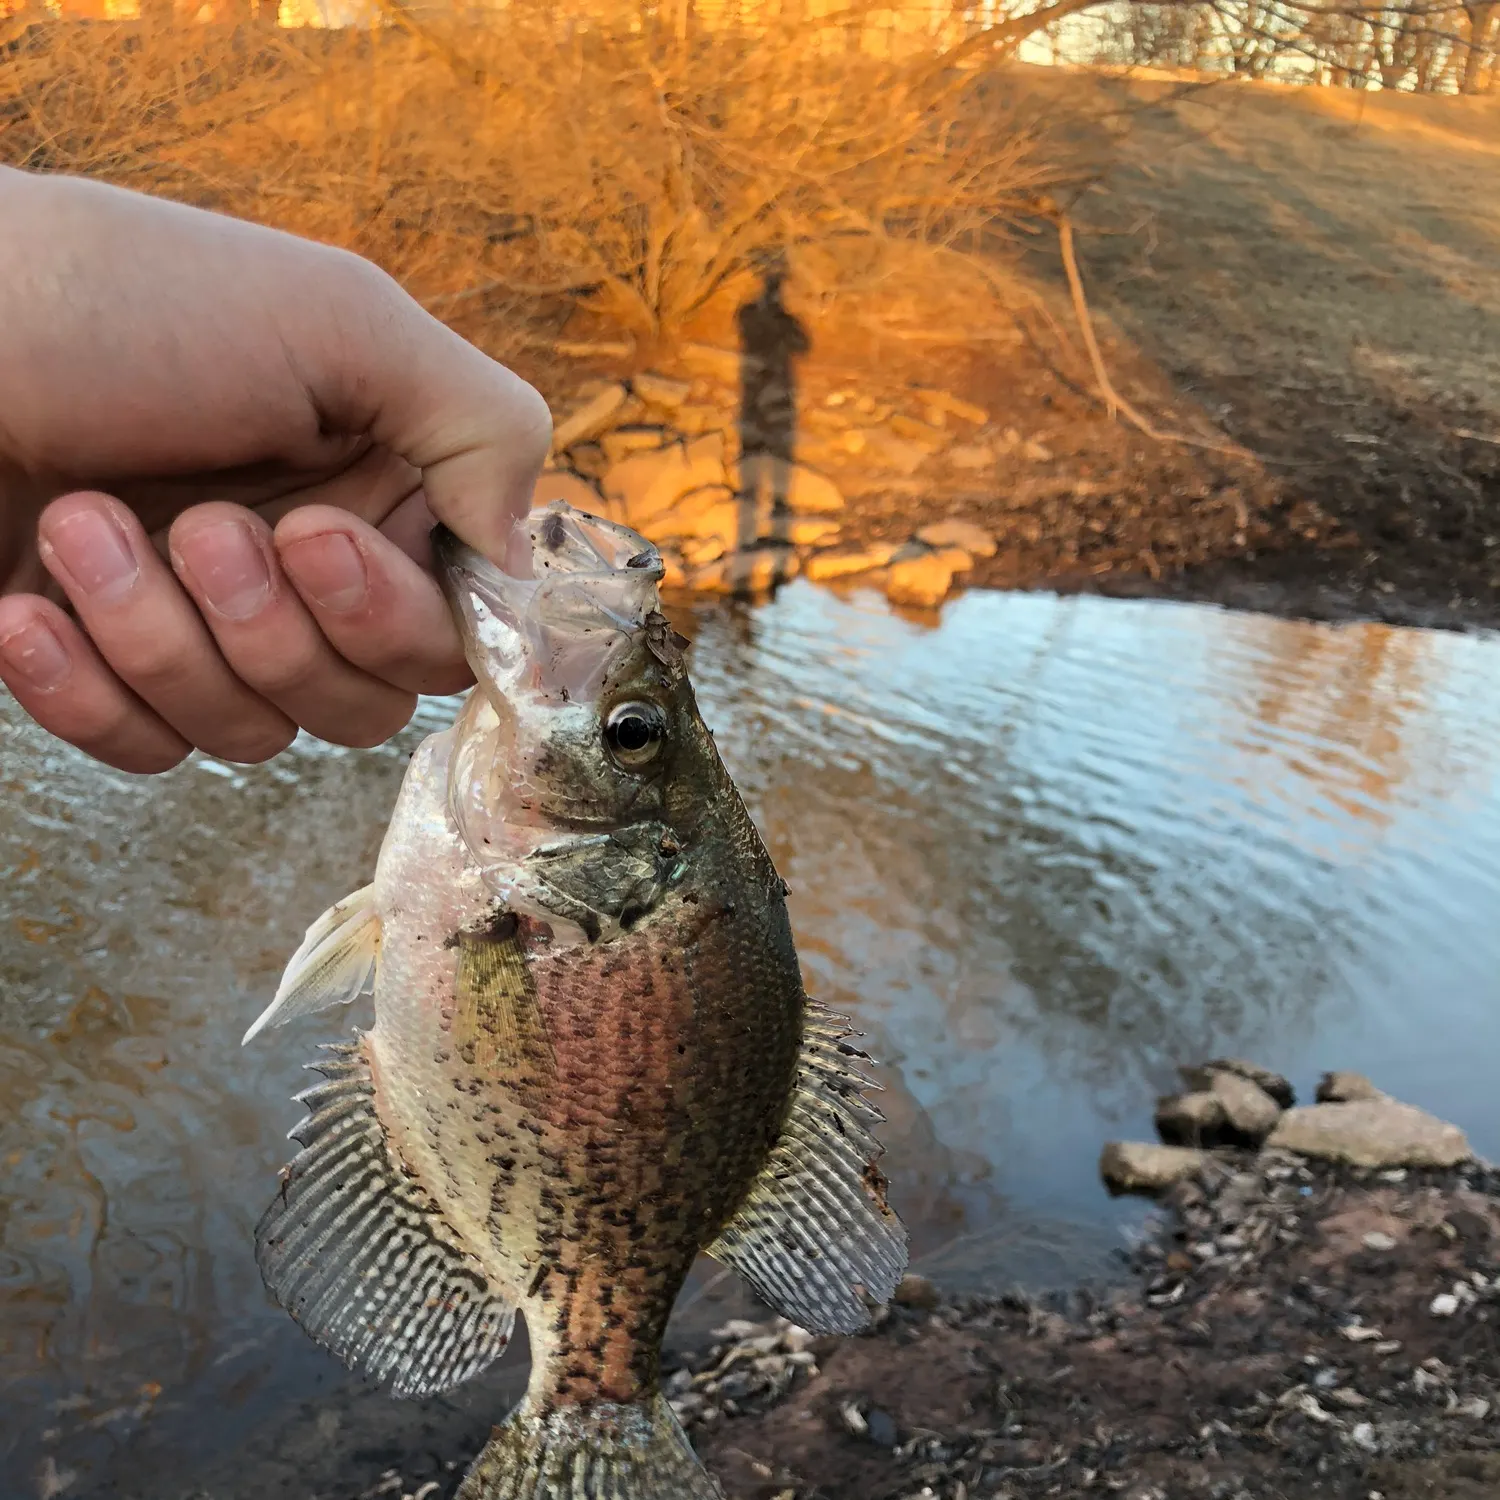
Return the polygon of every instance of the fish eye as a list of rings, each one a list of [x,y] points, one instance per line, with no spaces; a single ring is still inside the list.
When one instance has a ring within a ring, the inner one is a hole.
[[[634,768],[647,764],[658,756],[666,735],[666,719],[661,709],[649,702],[628,702],[618,705],[610,711],[604,726],[605,740],[613,756],[623,767]]]

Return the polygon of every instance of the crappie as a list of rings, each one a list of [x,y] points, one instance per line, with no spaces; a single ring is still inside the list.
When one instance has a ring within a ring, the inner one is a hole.
[[[439,528],[433,546],[478,684],[450,729],[426,739],[411,761],[371,884],[339,903],[310,928],[268,1010],[249,1031],[373,992],[375,1025],[313,1066],[326,1080],[305,1092],[298,1153],[256,1232],[265,1283],[307,1332],[354,1367],[413,1397],[450,1389],[496,1359],[522,1309],[534,1349],[528,1393],[481,1452],[459,1493],[462,1500],[695,1500],[718,1495],[658,1388],[659,1344],[676,1295],[700,1250],[738,1270],[769,1305],[809,1331],[856,1332],[892,1291],[906,1263],[905,1231],[887,1203],[861,1075],[848,1028],[805,997],[780,880],[700,717],[684,667],[682,642],[657,607],[661,558],[636,533],[555,502],[519,526],[503,572]]]

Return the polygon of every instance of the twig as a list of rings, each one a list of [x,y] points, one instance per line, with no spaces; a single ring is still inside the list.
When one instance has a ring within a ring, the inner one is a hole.
[[[1096,381],[1112,422],[1120,414],[1146,436],[1157,442],[1170,442],[1226,454],[1251,462],[1261,462],[1257,455],[1237,444],[1215,442],[1186,435],[1159,430],[1133,405],[1120,395],[1114,386],[1100,350],[1077,262],[1070,216],[1065,211],[1055,210],[1054,217],[1059,237],[1060,250],[1070,290],[1075,317],[1085,344]]]

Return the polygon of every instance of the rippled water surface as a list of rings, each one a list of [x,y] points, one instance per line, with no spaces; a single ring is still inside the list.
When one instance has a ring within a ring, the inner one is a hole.
[[[1306,1090],[1323,1067],[1353,1067],[1464,1125],[1481,1154],[1500,1156],[1500,807],[1500,641],[1365,627],[1330,630],[1192,607],[975,593],[951,603],[937,629],[892,615],[880,599],[793,586],[766,608],[707,611],[684,620],[706,715],[786,877],[810,990],[856,1016],[883,1062],[893,1194],[928,1270],[950,1285],[981,1290],[1096,1273],[1140,1209],[1103,1195],[1093,1165],[1106,1137],[1149,1132],[1151,1101],[1180,1063],[1230,1051],[1270,1063]],[[330,1363],[267,1298],[252,1261],[252,1229],[284,1159],[299,1065],[330,1028],[316,1018],[238,1047],[311,917],[366,878],[409,750],[453,708],[434,702],[400,742],[357,755],[301,743],[271,766],[248,772],[201,760],[149,782],[111,774],[48,742],[0,705],[0,1494],[85,1493],[144,1441],[179,1445],[185,1462],[284,1411],[331,1378]]]

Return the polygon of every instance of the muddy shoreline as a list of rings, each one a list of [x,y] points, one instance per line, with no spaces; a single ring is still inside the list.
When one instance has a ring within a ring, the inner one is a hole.
[[[1119,1282],[1033,1301],[1021,1297],[950,1304],[916,1278],[866,1337],[815,1340],[778,1322],[728,1324],[714,1346],[668,1353],[666,1381],[702,1454],[734,1500],[965,1500],[1094,1494],[1149,1500],[1275,1500],[1284,1497],[1480,1500],[1500,1485],[1500,1172],[1479,1163],[1447,1170],[1359,1170],[1319,1164],[1275,1150],[1219,1152],[1201,1173],[1172,1189],[1149,1233],[1121,1261]],[[445,1400],[412,1405],[351,1385],[307,1406],[208,1473],[188,1477],[164,1464],[95,1494],[174,1500],[244,1500],[278,1493],[323,1500],[447,1500],[519,1380],[515,1370]]]

